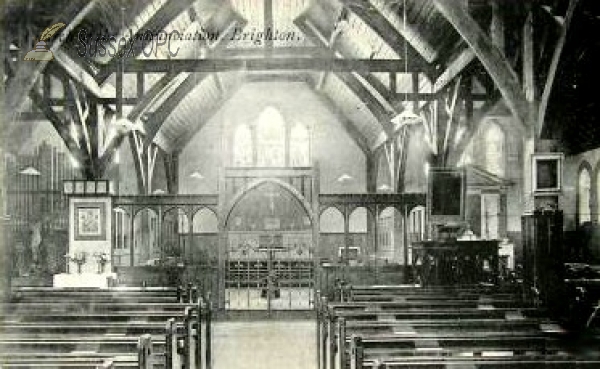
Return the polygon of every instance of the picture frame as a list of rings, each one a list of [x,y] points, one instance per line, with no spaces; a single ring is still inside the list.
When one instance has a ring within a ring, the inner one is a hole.
[[[82,241],[102,241],[106,240],[106,205],[103,203],[90,202],[88,203],[78,203],[74,205],[74,216],[75,240]]]
[[[339,246],[338,249],[338,257],[341,259],[353,260],[357,260],[360,256],[361,252],[360,247],[354,246],[350,246],[346,248],[345,246]],[[347,252],[346,254],[346,250],[347,248]]]
[[[432,224],[443,224],[461,222],[465,220],[466,184],[466,173],[464,169],[433,167],[429,169],[428,176],[427,209],[427,216]]]
[[[562,192],[564,156],[562,153],[537,153],[532,155],[532,188],[534,194],[544,194],[544,195]]]

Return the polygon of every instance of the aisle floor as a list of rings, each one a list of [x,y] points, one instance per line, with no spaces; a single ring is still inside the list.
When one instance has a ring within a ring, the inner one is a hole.
[[[316,367],[315,330],[315,322],[306,320],[294,320],[288,321],[275,320],[269,321],[242,322],[238,321],[216,323],[214,327],[213,369],[312,369]]]

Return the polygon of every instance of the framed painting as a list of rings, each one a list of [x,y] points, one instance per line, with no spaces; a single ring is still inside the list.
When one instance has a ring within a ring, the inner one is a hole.
[[[75,240],[79,240],[83,241],[88,240],[97,240],[99,241],[106,240],[106,205],[103,203],[75,203],[74,214]]]

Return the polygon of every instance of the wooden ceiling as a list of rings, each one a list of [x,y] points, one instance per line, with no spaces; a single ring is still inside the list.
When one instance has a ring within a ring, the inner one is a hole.
[[[389,120],[402,110],[408,99],[423,108],[461,74],[468,73],[474,79],[476,107],[498,96],[498,88],[469,45],[436,6],[436,0],[233,0],[225,2],[217,0],[111,0],[96,2],[94,7],[74,29],[61,47],[61,51],[78,66],[71,68],[71,74],[86,75],[84,87],[120,92],[126,99],[105,100],[112,109],[123,112],[129,119],[148,125],[149,139],[168,152],[188,142],[190,135],[198,132],[218,107],[233,93],[240,82],[269,78],[297,80],[299,75],[347,120],[347,126],[356,143],[372,151],[394,131]],[[596,86],[598,42],[589,36],[598,31],[598,1],[580,0],[574,30],[569,36],[549,104],[548,123],[542,133],[544,137],[560,136],[573,152],[600,146],[596,128],[597,106],[591,89]],[[522,43],[523,25],[528,11],[533,9],[535,28],[535,70],[538,80],[535,90],[541,95],[561,26],[570,0],[457,0],[458,5],[463,6],[481,29],[487,30],[511,67],[518,71],[523,61]],[[137,34],[148,30],[207,31],[224,36],[217,40],[205,42],[182,42],[180,52],[172,58],[163,51],[146,57],[140,49],[124,62],[108,55],[78,55],[78,34],[83,29],[111,35]],[[52,21],[60,18],[62,2],[31,0],[27,2],[9,1],[5,7],[7,43],[26,50],[33,35],[38,34]],[[267,27],[300,35],[297,41],[255,42],[251,40],[230,40],[236,27],[251,32],[263,31]],[[160,66],[156,61],[166,59],[200,60],[204,62],[180,68],[176,62],[166,62],[168,67],[144,73],[134,72],[118,76],[119,68],[135,70]],[[318,66],[316,61],[331,58],[350,62],[344,67]],[[211,58],[241,62],[219,67],[209,62]],[[82,9],[90,4],[76,0],[70,7]],[[494,10],[502,14],[503,23],[494,23]],[[300,70],[288,67],[299,62]],[[383,70],[375,69],[377,65],[387,65]],[[30,15],[24,25],[24,12]]]

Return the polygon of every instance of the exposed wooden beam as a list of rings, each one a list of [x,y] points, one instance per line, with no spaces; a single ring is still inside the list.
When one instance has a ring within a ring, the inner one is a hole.
[[[473,50],[494,81],[500,91],[513,115],[519,129],[527,133],[527,127],[532,126],[532,122],[530,122],[529,107],[523,92],[517,75],[500,50],[495,46],[487,35],[470,15],[467,8],[453,0],[432,0],[436,8],[456,30]]]
[[[163,161],[165,170],[165,174],[167,185],[167,193],[172,194],[179,194],[179,159],[180,151],[174,151],[170,153],[163,153]]]
[[[90,157],[81,150],[78,144],[74,139],[71,134],[69,127],[65,122],[43,98],[38,92],[33,89],[29,91],[29,96],[34,104],[41,110],[53,126],[59,136],[62,140],[72,156],[82,168],[82,172],[87,179],[96,179],[97,177],[90,162]]]
[[[393,126],[390,119],[391,119],[393,113],[386,110],[382,104],[378,101],[364,85],[349,73],[336,73],[336,76],[363,102],[378,121],[383,129],[390,138],[393,134]]]
[[[155,11],[145,24],[132,26],[130,25],[126,27],[125,33],[124,37],[129,36],[130,30],[134,30],[131,35],[134,39],[147,30],[163,30],[171,21],[188,8],[195,0],[168,0],[161,9],[153,9]],[[123,59],[119,57],[115,57],[121,52],[121,45],[119,42],[119,49],[112,57],[107,53],[106,55],[108,58],[105,65],[96,76],[96,80],[99,84],[103,84],[105,81],[115,69],[115,64],[116,64]],[[135,46],[133,55],[127,57],[133,59],[142,53],[143,48]]]
[[[396,59],[352,59],[330,58],[298,57],[294,58],[272,58],[250,58],[228,59],[217,58],[199,59],[177,59],[173,60],[159,59],[132,59],[124,62],[124,73],[136,73],[140,72],[151,73],[164,73],[173,71],[180,72],[203,72],[207,73],[233,71],[273,71],[277,70],[290,71],[310,70],[317,71],[348,72],[358,72],[362,73],[377,72],[404,72],[404,66]],[[413,68],[408,72],[424,72]],[[117,67],[111,67],[115,72]]]
[[[578,1],[579,0],[570,0],[566,15],[562,27],[553,55],[539,106],[538,117],[536,132],[538,136],[542,133],[544,125],[547,108],[552,89],[560,61],[566,41],[569,28],[571,24]]]
[[[332,70],[335,74],[360,100],[364,102],[367,107],[378,121],[388,137],[391,137],[393,133],[393,127],[390,121],[391,115],[385,108],[372,94],[364,84],[357,79],[357,77],[350,73],[342,73],[336,70]],[[305,17],[298,17],[294,22],[299,29],[310,39],[315,43],[322,46],[330,46],[324,43],[325,38],[316,29],[307,26]],[[369,71],[363,71],[359,70],[355,72],[359,75],[368,75]],[[323,59],[328,61],[347,60],[345,59]],[[396,61],[395,64],[401,64]]]
[[[13,78],[11,79],[6,87],[6,91],[11,91],[6,95],[5,104],[6,111],[14,117],[21,109],[26,98],[40,75],[47,65],[49,61],[39,61],[35,62],[25,62],[21,63]],[[87,16],[96,6],[97,0],[93,0],[86,5],[73,19],[69,20],[69,24],[61,31],[59,36],[55,37],[49,49],[54,53],[58,50],[70,34]],[[78,7],[75,3],[64,12],[68,14],[72,8]]]
[[[146,133],[145,140],[145,144],[146,146],[150,144],[160,129],[162,125],[183,99],[199,84],[209,75],[207,74],[202,74],[199,76],[195,73],[190,73],[175,89],[159,106],[153,106],[154,111],[149,115],[149,119],[144,125]]]
[[[444,71],[437,79],[434,84],[433,88],[433,92],[436,93],[442,90],[459,74],[473,61],[476,57],[475,53],[472,48],[468,47],[460,52],[455,58],[450,61],[448,65]]]
[[[89,73],[81,66],[77,60],[72,59],[70,55],[63,50],[57,50],[54,54],[55,62],[48,66],[47,69],[55,73],[62,75],[67,75],[72,80],[84,87],[89,94],[97,99],[112,98],[117,96],[116,89],[111,84],[106,84],[101,87]]]
[[[330,51],[322,47],[308,46],[292,46],[288,47],[278,47],[273,49],[270,55],[275,57],[282,58],[313,57],[327,57],[331,55]],[[213,53],[214,57],[226,59],[233,58],[246,58],[267,57],[267,52],[262,48],[235,48],[224,48],[223,49]]]
[[[365,153],[366,163],[366,189],[367,193],[377,193],[377,183],[379,164],[379,154],[375,152],[371,152],[368,154]]]
[[[397,11],[391,7],[392,2],[385,0],[368,0],[369,6],[374,7],[393,27],[396,31],[401,34],[404,39],[408,41],[411,46],[421,55],[426,62],[433,63],[438,57],[438,52],[422,35],[419,30],[417,25],[411,24],[408,19],[405,25],[403,19],[399,16]],[[365,0],[361,0],[362,2],[366,2]]]
[[[273,3],[274,0],[263,0],[263,4],[264,16],[263,15],[264,23],[264,34],[269,34],[267,33],[273,31],[274,26]],[[272,53],[273,45],[273,39],[269,37],[265,39],[264,44],[265,51],[269,54]]]
[[[178,137],[175,141],[172,146],[178,149],[184,148],[207,123],[238,90],[241,85],[239,85],[230,90],[230,91],[227,95],[223,96],[220,101],[216,104],[212,106],[207,110],[202,112],[200,118],[196,120],[195,124],[188,130]]]
[[[148,91],[149,92],[144,93],[142,99],[138,101],[138,103],[132,110],[128,115],[128,120],[134,121],[138,119],[141,115],[154,100],[164,89],[174,79],[177,74],[172,72],[173,73],[167,73],[161,77],[158,81],[153,84]],[[142,75],[144,74],[140,72]]]
[[[490,28],[490,32],[492,43],[495,46],[504,54],[505,50],[505,30],[504,13],[501,7],[499,0],[492,0],[490,5],[491,5],[492,14]]]
[[[533,103],[536,99],[536,83],[535,79],[534,50],[534,43],[533,34],[534,30],[533,23],[533,12],[530,10],[524,24],[522,36],[523,50],[522,65],[523,63],[523,84],[525,96],[529,103]]]
[[[401,34],[402,31],[392,25],[369,1],[363,0],[342,0],[342,3],[355,14],[377,34],[394,52],[402,58],[404,58],[404,44],[408,48],[409,58],[414,63],[416,58],[421,59],[420,63],[424,65],[429,65],[428,61],[423,58],[414,48]]]
[[[475,113],[473,110],[472,101],[465,101],[466,129],[458,142],[448,154],[448,158],[447,160],[448,166],[456,166],[460,160],[469,143],[471,142],[474,135],[483,121],[487,118],[489,112],[493,110],[500,102],[498,98],[497,99],[488,101],[479,109]],[[472,104],[469,106],[466,104]]]

